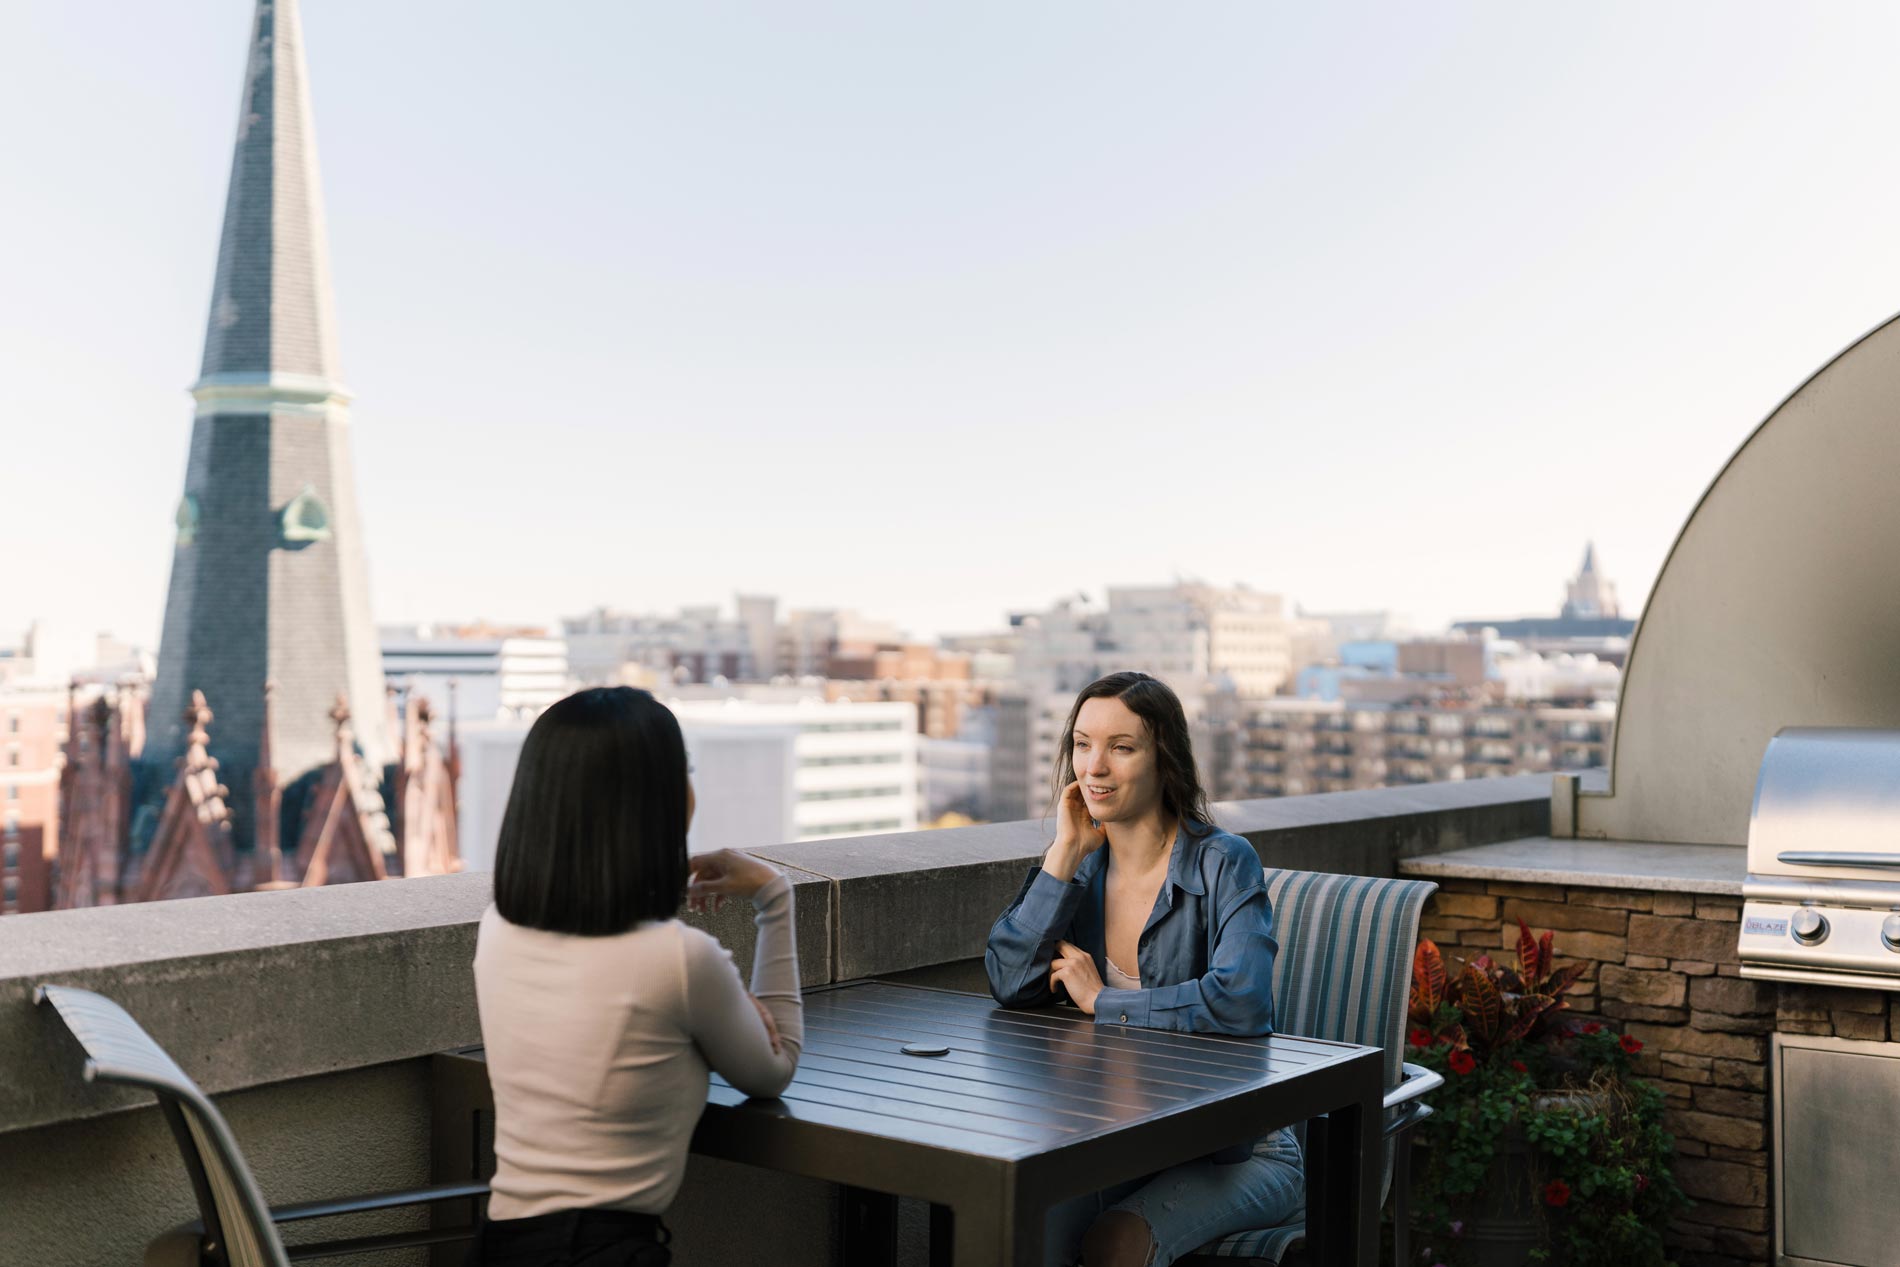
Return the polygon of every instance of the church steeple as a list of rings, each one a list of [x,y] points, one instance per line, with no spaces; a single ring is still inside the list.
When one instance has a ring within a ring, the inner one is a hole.
[[[207,389],[278,386],[339,390],[330,280],[316,150],[297,0],[262,0],[255,14],[199,384],[195,388],[202,400]]]
[[[354,739],[370,769],[388,761],[380,654],[372,621],[349,442],[348,395],[340,385],[314,133],[297,0],[258,0],[252,30],[200,378],[191,391],[197,401],[150,715],[160,723],[150,738],[148,758],[166,772],[188,744],[180,719],[194,691],[201,691],[221,721],[211,747],[228,785],[249,786],[262,749],[285,789],[333,756],[334,734],[327,712],[341,694],[355,719]],[[255,798],[239,796],[233,806],[236,844],[247,850],[254,840]],[[276,683],[268,713],[263,702],[266,681]]]
[[[1619,618],[1620,613],[1614,585],[1599,573],[1594,552],[1594,543],[1589,541],[1578,575],[1567,584],[1567,598],[1562,611],[1563,619],[1598,620]]]

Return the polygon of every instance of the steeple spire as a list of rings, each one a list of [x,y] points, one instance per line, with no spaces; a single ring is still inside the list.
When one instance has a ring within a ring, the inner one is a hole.
[[[207,395],[222,396],[227,409],[233,389],[295,388],[320,399],[340,392],[325,232],[298,0],[260,0],[255,13],[200,379],[193,391],[208,405]]]

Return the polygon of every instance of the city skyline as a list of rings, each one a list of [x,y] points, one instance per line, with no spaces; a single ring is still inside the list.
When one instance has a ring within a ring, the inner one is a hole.
[[[420,621],[378,622],[377,633],[384,649],[410,644],[423,648],[460,639],[521,639],[565,645],[577,628],[594,619],[665,623],[694,619],[721,626],[742,623],[745,604],[766,603],[779,610],[781,596],[735,593],[662,609],[633,610],[599,605],[582,612],[566,613],[547,623],[504,623],[459,615]],[[1202,578],[1176,576],[1160,586],[1107,579],[1087,588],[1052,596],[1043,603],[1002,613],[987,626],[922,636],[857,603],[824,608],[782,603],[786,619],[842,617],[878,633],[872,642],[888,651],[937,644],[946,646],[1012,635],[1019,620],[1042,620],[1055,611],[1095,614],[1107,611],[1117,590],[1135,592],[1208,584]],[[29,620],[23,628],[0,630],[0,648],[17,655],[36,653],[51,670],[38,670],[22,679],[44,685],[78,673],[95,682],[107,670],[131,673],[138,659],[156,662],[157,645],[143,645],[119,638],[115,631],[82,632],[42,617]],[[1381,606],[1329,613],[1307,608],[1285,596],[1243,584],[1231,588],[1269,600],[1282,607],[1285,620],[1332,623],[1347,631],[1369,622],[1383,631],[1373,635],[1343,634],[1344,641],[1429,641],[1444,637],[1495,636],[1510,640],[1523,635],[1515,626],[1533,627],[1556,622],[1560,605],[1516,619],[1490,616],[1428,627],[1404,612]],[[1625,608],[1621,612],[1632,627],[1641,612]],[[1589,568],[1593,546],[1586,546],[1584,567]],[[1573,576],[1566,584],[1573,593],[1578,583]]]
[[[522,26],[500,5],[437,13],[332,3],[306,18],[338,286],[344,380],[353,388],[374,612],[380,623],[455,617],[546,622],[599,605],[658,611],[763,590],[797,607],[857,607],[923,637],[995,626],[1004,613],[1117,580],[1245,582],[1313,610],[1390,606],[1424,624],[1552,611],[1587,539],[1637,610],[1677,529],[1726,458],[1783,395],[1892,307],[1900,266],[1878,222],[1892,179],[1864,164],[1865,128],[1888,109],[1886,76],[1839,73],[1839,61],[1872,57],[1893,17],[1871,8],[1792,13],[1687,7],[1645,17],[1640,42],[1620,39],[1636,10],[1537,16],[1481,6],[1357,27],[1353,15],[1211,11],[1190,27],[1109,8],[1088,23],[975,8],[948,22],[839,5],[804,15],[598,11],[596,40]],[[15,388],[10,469],[25,472],[0,511],[14,581],[0,593],[0,630],[38,619],[155,646],[204,300],[209,295],[247,4],[218,0],[92,29],[77,15],[29,9],[0,86],[31,181],[0,218],[24,252],[0,308],[0,369]]]

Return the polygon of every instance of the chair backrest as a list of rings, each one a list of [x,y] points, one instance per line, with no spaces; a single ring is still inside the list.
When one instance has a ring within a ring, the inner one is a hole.
[[[1403,1045],[1412,966],[1422,909],[1437,885],[1431,882],[1268,868],[1265,876],[1280,947],[1273,978],[1277,1029],[1288,1034],[1381,1047],[1385,1054],[1385,1085],[1389,1090],[1402,1080]],[[1391,1150],[1387,1147],[1386,1182],[1390,1180]]]
[[[35,992],[36,1002],[50,1006],[86,1054],[82,1072],[86,1080],[137,1086],[155,1093],[171,1127],[189,1175],[205,1228],[207,1256],[230,1267],[288,1267],[288,1260],[262,1194],[222,1114],[156,1041],[122,1007],[100,994],[71,987],[44,985]]]
[[[1389,1089],[1401,1080],[1402,1043],[1412,967],[1423,904],[1438,886],[1426,881],[1269,869],[1265,874],[1280,948],[1274,971],[1276,1022],[1281,1031],[1308,1037],[1383,1047],[1386,1053],[1385,1081]]]

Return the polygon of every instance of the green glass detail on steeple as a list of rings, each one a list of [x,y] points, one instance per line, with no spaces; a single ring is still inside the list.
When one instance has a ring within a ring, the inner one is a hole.
[[[283,541],[288,544],[304,544],[330,540],[332,533],[330,511],[312,485],[306,484],[297,496],[285,506],[280,519]]]
[[[197,498],[189,494],[182,496],[175,515],[176,541],[177,546],[188,546],[194,543],[201,516],[201,511]]]

